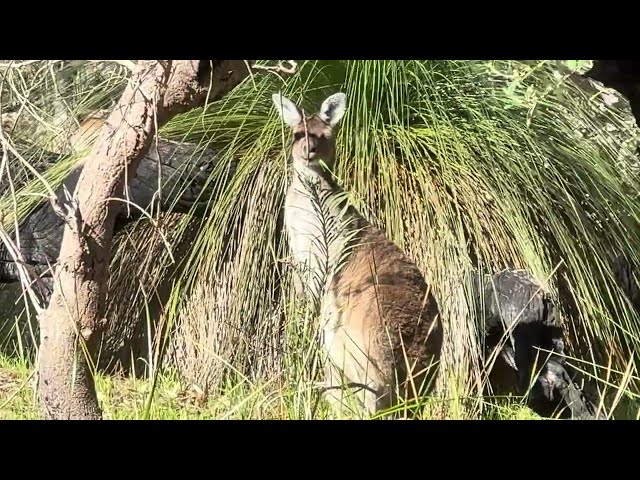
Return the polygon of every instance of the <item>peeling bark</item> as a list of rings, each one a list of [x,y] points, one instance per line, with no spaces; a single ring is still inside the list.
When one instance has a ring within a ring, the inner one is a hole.
[[[48,419],[100,419],[102,414],[97,400],[91,365],[97,344],[98,333],[105,327],[104,317],[110,255],[115,221],[123,203],[108,200],[121,195],[128,179],[133,178],[142,159],[150,148],[157,129],[176,115],[201,105],[206,99],[215,100],[234,88],[248,73],[243,61],[165,61],[142,61],[102,131],[79,177],[73,202],[59,207],[66,221],[59,257],[59,264],[54,275],[53,290],[49,305],[40,318],[39,395],[44,417]]]

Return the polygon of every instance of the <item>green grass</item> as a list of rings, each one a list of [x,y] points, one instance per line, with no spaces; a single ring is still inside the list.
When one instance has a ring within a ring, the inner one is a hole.
[[[159,377],[148,414],[146,409],[152,389],[152,384],[150,380],[127,377],[98,375],[95,383],[106,420],[135,420],[150,419],[155,420],[220,419],[274,419],[285,420],[308,419],[331,419],[335,418],[322,400],[318,401],[317,396],[309,394],[310,389],[301,389],[299,385],[268,382],[260,385],[248,383],[238,379],[228,381],[220,393],[205,396],[201,390],[175,374],[164,374]],[[25,363],[0,356],[0,420],[39,419],[40,414],[33,395],[31,370]],[[484,417],[488,419],[539,419],[530,409],[513,400],[510,404],[492,407]],[[447,418],[441,416],[431,418]]]

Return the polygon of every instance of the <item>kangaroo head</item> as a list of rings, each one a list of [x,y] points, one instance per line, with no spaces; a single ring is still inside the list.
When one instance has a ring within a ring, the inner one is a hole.
[[[294,166],[316,168],[323,162],[331,170],[335,161],[335,128],[343,117],[346,107],[346,97],[344,93],[336,93],[325,99],[318,112],[310,116],[305,115],[303,111],[293,102],[280,94],[274,94],[272,98],[278,112],[285,123],[291,127],[293,132],[292,155]]]

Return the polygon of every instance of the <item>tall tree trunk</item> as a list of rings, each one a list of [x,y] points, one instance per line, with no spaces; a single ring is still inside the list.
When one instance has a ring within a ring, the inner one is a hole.
[[[151,146],[156,130],[174,116],[203,104],[206,98],[216,100],[231,90],[249,73],[243,61],[149,61],[141,63],[108,120],[83,168],[73,199],[57,206],[66,223],[50,303],[40,317],[39,392],[41,406],[45,419],[99,419],[103,416],[97,400],[91,365],[100,331],[104,328],[105,303],[111,245],[115,220],[122,203],[108,200],[122,194],[127,180],[134,177],[139,164]]]

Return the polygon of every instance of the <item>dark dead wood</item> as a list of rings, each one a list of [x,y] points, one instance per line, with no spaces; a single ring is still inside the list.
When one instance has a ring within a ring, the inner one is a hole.
[[[533,378],[528,405],[541,416],[550,417],[559,413],[563,418],[594,419],[595,406],[583,393],[564,359],[565,351],[563,332],[552,296],[533,276],[522,270],[508,269],[493,275],[485,275],[474,284],[478,310],[486,322],[481,329],[485,336],[486,353],[499,352],[500,365],[495,373],[508,376],[492,379],[517,395],[526,395]]]
[[[210,202],[215,200],[215,190],[209,180],[216,167],[221,168],[220,180],[229,179],[235,174],[236,165],[234,161],[220,167],[215,151],[210,148],[202,149],[192,144],[178,143],[159,138],[152,145],[141,161],[134,178],[129,178],[126,189],[116,196],[124,202],[116,218],[114,233],[121,231],[129,223],[138,219],[142,214],[141,210],[149,212],[156,210],[165,213],[192,213],[197,216],[205,212]],[[51,203],[45,200],[19,223],[18,235],[12,232],[14,243],[19,243],[21,254],[25,261],[44,277],[52,277],[50,266],[56,266],[64,229],[64,220],[56,214]],[[0,283],[11,283],[20,281],[17,268],[5,245],[0,242]],[[64,188],[71,192],[75,190],[84,162],[73,168],[55,192],[58,199],[62,202]],[[47,163],[53,164],[60,155],[52,154]]]

